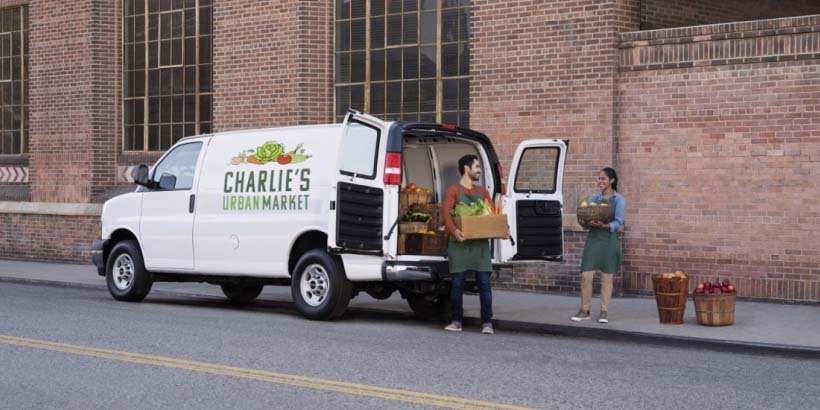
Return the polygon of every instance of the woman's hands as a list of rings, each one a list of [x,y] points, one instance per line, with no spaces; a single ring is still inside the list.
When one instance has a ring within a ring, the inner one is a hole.
[[[604,229],[609,229],[610,225],[607,223],[605,223],[598,221],[593,220],[588,223],[588,226],[593,228]]]

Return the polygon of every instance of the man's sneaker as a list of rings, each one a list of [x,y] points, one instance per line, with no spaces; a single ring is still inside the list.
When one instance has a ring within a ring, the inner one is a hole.
[[[609,321],[607,318],[607,312],[605,311],[601,311],[600,313],[598,322],[601,323],[608,323]]]
[[[492,323],[487,322],[489,323],[484,323],[482,326],[482,333],[485,334],[494,334],[494,331]]]
[[[589,311],[578,310],[580,311],[574,316],[570,319],[573,321],[580,322],[578,321],[590,320],[591,318]]]
[[[444,330],[456,332],[460,332],[462,331],[462,327],[461,323],[457,322],[452,322],[444,328]]]

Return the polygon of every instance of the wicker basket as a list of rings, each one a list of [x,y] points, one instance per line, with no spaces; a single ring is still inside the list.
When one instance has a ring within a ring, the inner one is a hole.
[[[655,294],[660,323],[665,324],[683,324],[685,309],[688,298],[688,291],[689,277],[681,277],[665,278],[661,275],[652,275],[652,282]]]
[[[399,225],[399,233],[404,234],[413,234],[422,231],[426,232],[429,228],[429,224],[424,222],[401,222]]]
[[[695,308],[697,321],[700,325],[709,326],[725,326],[732,325],[734,321],[734,314],[736,302],[736,293],[725,293],[718,295],[712,295],[694,294],[693,297]]]
[[[425,204],[430,203],[431,193],[420,193],[400,192],[400,207],[408,207],[415,204]]]
[[[579,203],[576,213],[578,219],[578,223],[583,226],[588,225],[590,221],[596,220],[604,223],[608,223],[613,220],[614,214],[613,208],[611,205],[607,206],[593,206],[581,207]]]

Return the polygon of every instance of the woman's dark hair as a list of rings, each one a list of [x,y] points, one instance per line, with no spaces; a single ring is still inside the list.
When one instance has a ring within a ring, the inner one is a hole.
[[[612,189],[617,192],[618,178],[616,171],[613,168],[607,167],[600,171],[605,173],[609,179],[614,179],[614,181],[612,184]]]
[[[458,164],[460,175],[464,175],[465,171],[465,167],[472,167],[473,163],[479,159],[476,155],[469,154],[463,156],[459,159]]]

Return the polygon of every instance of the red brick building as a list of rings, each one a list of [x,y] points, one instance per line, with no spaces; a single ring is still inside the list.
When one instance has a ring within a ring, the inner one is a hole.
[[[128,170],[135,164],[155,161],[163,150],[185,135],[242,128],[333,122],[351,105],[385,118],[456,122],[489,134],[507,164],[519,140],[536,137],[571,139],[564,194],[569,205],[593,190],[596,171],[609,164],[618,169],[628,206],[624,239],[626,262],[618,285],[626,293],[647,292],[650,274],[681,269],[699,278],[732,277],[744,297],[820,302],[820,159],[820,4],[811,0],[759,1],[645,0],[490,1],[484,0],[305,0],[296,2],[243,0],[0,0],[0,258],[88,262],[88,246],[97,234],[101,202],[128,189]],[[501,271],[502,286],[541,291],[576,292],[579,255],[584,237],[567,214],[565,263],[517,264]]]

